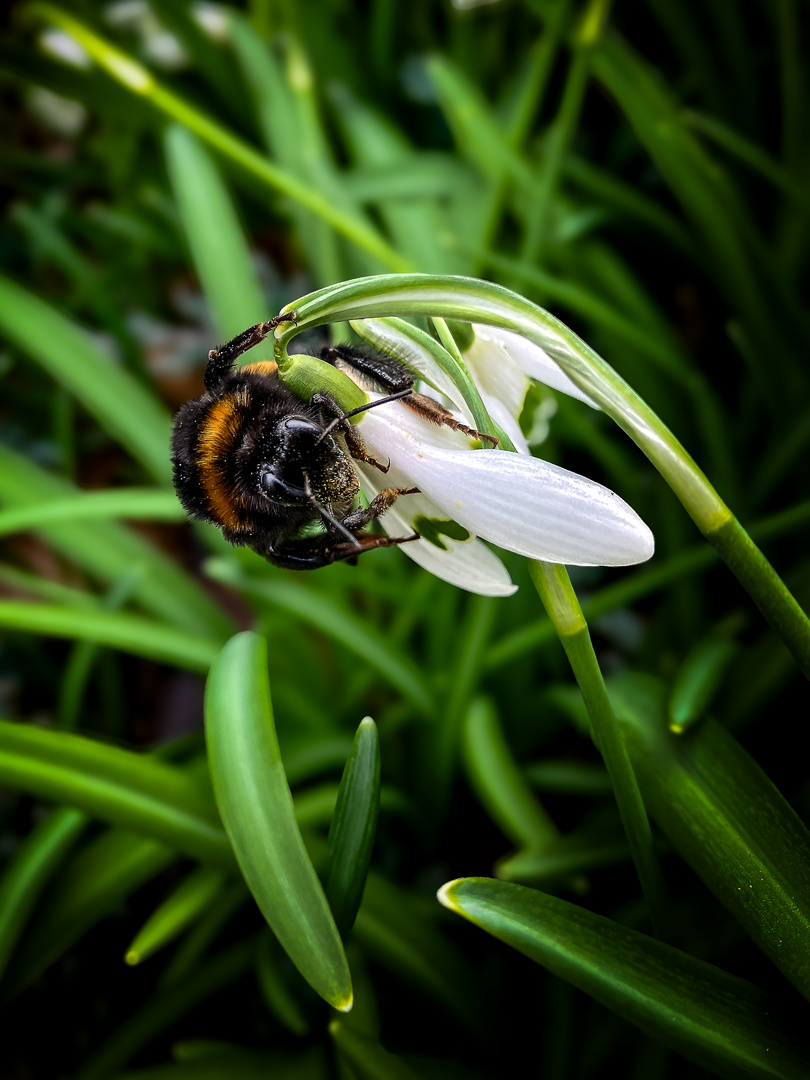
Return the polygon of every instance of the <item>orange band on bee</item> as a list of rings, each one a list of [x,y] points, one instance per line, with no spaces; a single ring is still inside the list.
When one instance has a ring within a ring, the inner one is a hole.
[[[277,376],[278,368],[276,361],[266,360],[243,366],[239,371],[250,372],[267,376]]]
[[[198,462],[200,483],[209,502],[211,512],[222,528],[237,530],[244,526],[243,517],[237,494],[230,486],[225,475],[225,467],[228,456],[232,451],[241,433],[243,412],[250,402],[244,390],[213,402],[201,427],[198,442]]]

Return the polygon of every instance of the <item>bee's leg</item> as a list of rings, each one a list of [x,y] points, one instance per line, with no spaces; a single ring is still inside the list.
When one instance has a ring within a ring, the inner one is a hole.
[[[428,396],[417,393],[413,393],[403,400],[403,404],[421,416],[434,424],[447,426],[472,438],[490,441],[494,446],[500,442],[498,438],[469,427],[455,419],[451,412],[438,402]]]
[[[335,542],[328,535],[312,538],[303,538],[291,541],[286,544],[266,544],[260,549],[254,549],[273,564],[283,569],[302,570],[318,569],[339,561],[354,561],[360,554],[377,548],[396,546],[419,538],[418,534],[402,538],[394,538],[382,535],[359,533],[354,544],[347,541]]]
[[[335,424],[335,428],[343,433],[350,455],[356,460],[364,462],[373,466],[383,473],[388,473],[390,466],[390,462],[384,465],[368,453],[356,426],[346,419],[345,412],[328,394],[316,393],[312,398],[312,403],[318,406]]]
[[[324,347],[319,354],[321,359],[340,369],[350,368],[364,376],[369,386],[375,390],[382,389],[392,394],[413,388],[415,378],[396,360],[363,349],[345,345]]]
[[[245,352],[261,342],[281,323],[296,320],[296,312],[290,312],[278,316],[268,321],[259,323],[247,329],[217,349],[210,350],[205,375],[205,388],[213,392],[232,368],[234,361]]]
[[[414,377],[394,359],[349,346],[342,345],[326,348],[321,351],[320,358],[339,368],[349,367],[360,373],[372,389],[381,389],[393,394],[400,393],[414,386]],[[470,437],[489,441],[494,445],[498,445],[498,438],[475,430],[456,420],[449,410],[429,396],[413,392],[402,398],[402,403],[427,420],[438,425],[445,425]]]
[[[418,488],[391,487],[383,489],[378,495],[373,498],[367,508],[359,508],[348,515],[343,520],[341,524],[352,532],[364,528],[390,508],[399,496],[420,493]],[[418,534],[404,539],[409,540],[417,538]]]

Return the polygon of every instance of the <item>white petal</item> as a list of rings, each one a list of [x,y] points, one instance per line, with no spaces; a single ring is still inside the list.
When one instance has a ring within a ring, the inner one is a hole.
[[[523,454],[530,454],[529,446],[516,418],[501,401],[486,394],[482,393],[482,399],[489,415],[493,421],[499,425],[510,438],[517,451]]]
[[[464,354],[464,359],[473,378],[482,394],[501,400],[515,418],[520,415],[530,383],[528,378],[519,364],[502,344],[489,339],[486,335],[487,328],[483,328],[483,334],[475,327],[475,336],[472,343]]]
[[[501,328],[478,324],[472,324],[477,341],[488,344],[492,350],[499,349],[506,351],[524,374],[552,388],[584,402],[595,408],[599,408],[592,399],[575,385],[548,353],[539,346],[518,334]],[[498,365],[498,356],[494,351],[488,362]],[[476,371],[481,369],[476,365]]]
[[[439,444],[424,422],[408,415],[404,407],[394,403],[388,408],[368,411],[361,434],[371,452],[381,458],[389,456],[400,471],[448,516],[473,533],[503,548],[544,561],[573,565],[630,565],[650,559],[655,547],[651,531],[632,509],[615,493],[581,476],[535,458],[495,450],[459,451]]]
[[[473,537],[463,542],[443,536],[446,551],[424,539],[403,544],[401,550],[424,569],[445,581],[474,593],[490,596],[509,596],[517,590],[501,560],[481,541]],[[407,536],[414,531],[413,521],[418,515],[439,520],[447,516],[423,494],[401,497],[384,515],[380,520],[389,536]],[[407,486],[408,482],[393,466],[387,475],[358,463],[358,469],[367,495],[374,496],[384,486]]]

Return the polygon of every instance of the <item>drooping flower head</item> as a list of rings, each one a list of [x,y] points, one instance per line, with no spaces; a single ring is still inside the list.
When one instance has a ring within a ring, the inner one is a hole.
[[[649,528],[619,496],[598,483],[531,455],[518,421],[531,382],[541,382],[594,408],[597,403],[569,378],[548,352],[533,340],[510,329],[473,322],[462,336],[462,353],[454,357],[433,337],[397,318],[365,318],[352,321],[353,330],[374,348],[395,359],[423,381],[426,393],[443,397],[462,423],[500,437],[499,449],[488,449],[465,433],[432,423],[398,400],[358,415],[358,430],[371,456],[391,464],[386,476],[359,462],[357,466],[366,495],[372,497],[384,487],[419,488],[419,493],[399,498],[380,521],[391,536],[419,532],[421,540],[404,545],[401,550],[430,572],[465,589],[486,595],[509,595],[515,588],[501,559],[483,542],[542,561],[580,566],[621,566],[643,562],[652,556],[655,544]],[[383,396],[366,389],[370,401]]]

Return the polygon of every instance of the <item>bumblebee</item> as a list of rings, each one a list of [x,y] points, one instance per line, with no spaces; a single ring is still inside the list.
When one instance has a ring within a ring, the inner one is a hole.
[[[388,395],[347,413],[327,393],[316,393],[308,402],[300,400],[280,379],[276,363],[268,360],[235,368],[234,360],[268,336],[283,321],[295,321],[294,312],[251,327],[218,349],[210,350],[205,375],[205,394],[183,405],[174,419],[172,438],[173,479],[179,500],[190,517],[215,524],[231,544],[247,546],[276,566],[288,569],[316,569],[338,561],[353,561],[363,552],[419,540],[419,533],[395,538],[365,531],[400,496],[417,493],[415,488],[386,487],[365,507],[354,508],[360,484],[352,460],[366,462],[386,474],[389,467],[370,456],[349,418],[359,412],[401,399],[432,421],[447,424],[479,438],[478,433],[458,423],[438,402],[413,392],[413,376],[392,359],[347,346],[328,347],[320,351],[319,358],[339,368],[350,368],[368,384]]]

